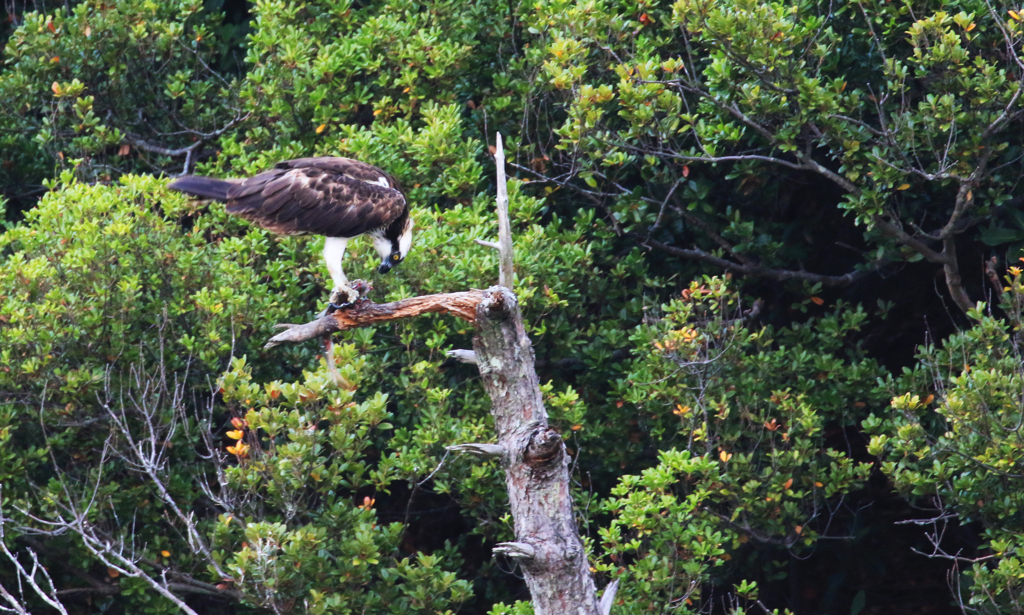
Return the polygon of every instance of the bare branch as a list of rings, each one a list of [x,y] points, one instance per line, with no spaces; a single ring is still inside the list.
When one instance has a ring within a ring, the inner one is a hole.
[[[998,262],[997,256],[985,261],[985,272],[987,277],[995,292],[995,297],[1001,297],[1004,293],[1003,285],[999,277],[999,274],[996,269]]]
[[[0,512],[0,549],[7,558],[15,567],[19,580],[19,588],[22,580],[28,583],[39,598],[63,615],[68,615],[68,612],[58,597],[56,588],[47,570],[40,563],[37,555],[33,550],[27,549],[32,561],[31,570],[26,570],[18,558],[10,551],[5,542],[4,527],[4,520]],[[22,602],[18,600],[0,583],[0,594],[11,606],[14,612],[25,615],[29,615]],[[41,575],[49,587],[44,589],[37,580],[37,575]]]
[[[921,240],[907,233],[898,223],[889,221],[880,216],[877,216],[871,220],[875,226],[885,234],[895,239],[900,243],[909,247],[920,254],[930,262],[940,264],[945,264],[947,257],[941,253],[934,250]]]
[[[148,142],[140,137],[126,133],[124,139],[127,143],[141,150],[160,155],[171,157],[176,157],[188,155],[205,144],[203,141],[198,141],[188,146],[176,149],[172,149],[152,144]]]
[[[957,305],[965,314],[975,306],[974,302],[969,297],[964,289],[957,261],[956,250],[955,237],[951,236],[943,240],[944,249],[943,254],[948,260],[943,265],[947,286],[953,300]]]
[[[377,304],[367,300],[357,302],[306,324],[282,324],[277,326],[287,330],[272,337],[264,347],[271,348],[285,342],[296,343],[305,341],[332,333],[371,325],[392,320],[413,317],[428,313],[450,314],[474,323],[476,306],[483,298],[485,292],[476,290],[461,292],[421,296],[384,304]]]
[[[793,280],[820,283],[824,286],[831,287],[842,287],[847,286],[868,275],[873,272],[869,270],[854,271],[840,276],[823,275],[800,270],[773,269],[751,264],[740,264],[718,257],[699,249],[685,249],[672,246],[653,239],[646,239],[642,244],[671,255],[692,260],[696,260],[713,264],[722,268],[729,272],[780,281]]]
[[[159,155],[171,157],[186,156],[182,175],[188,174],[191,170],[193,158],[197,152],[208,142],[219,137],[236,125],[250,118],[251,112],[236,116],[219,129],[208,133],[202,133],[191,130],[187,131],[198,140],[186,147],[172,149],[153,144],[136,135],[125,133],[124,138],[125,142],[141,150]]]

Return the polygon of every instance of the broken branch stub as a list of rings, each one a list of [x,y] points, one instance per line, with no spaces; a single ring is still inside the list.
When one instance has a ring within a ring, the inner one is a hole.
[[[486,443],[465,443],[463,444],[449,445],[445,447],[447,451],[471,454],[480,457],[487,458],[502,457],[505,453],[505,449],[501,445]]]

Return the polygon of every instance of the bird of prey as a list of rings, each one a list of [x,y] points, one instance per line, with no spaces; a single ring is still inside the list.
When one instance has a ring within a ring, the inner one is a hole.
[[[272,169],[249,178],[223,179],[195,176],[183,176],[170,183],[169,188],[203,199],[211,199],[226,203],[226,210],[280,235],[318,234],[326,237],[323,255],[334,285],[330,301],[332,311],[357,299],[359,294],[351,288],[341,266],[348,240],[360,235],[369,235],[381,259],[379,273],[384,274],[405,259],[411,247],[413,221],[409,214],[409,206],[398,182],[391,176],[373,165],[344,157],[315,157],[282,161]]]

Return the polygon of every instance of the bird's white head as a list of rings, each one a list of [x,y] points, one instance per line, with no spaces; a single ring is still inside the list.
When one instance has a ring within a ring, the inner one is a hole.
[[[379,268],[379,273],[384,274],[388,272],[395,266],[404,261],[411,248],[413,224],[412,218],[408,217],[401,233],[397,238],[391,239],[385,236],[374,236],[374,246],[381,258],[381,264]]]

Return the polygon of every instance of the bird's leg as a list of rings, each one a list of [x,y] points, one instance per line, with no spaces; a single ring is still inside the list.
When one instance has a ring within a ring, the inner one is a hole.
[[[324,256],[327,267],[335,286],[331,294],[328,307],[324,312],[328,314],[355,301],[360,295],[349,286],[348,281],[342,269],[342,263],[348,238],[326,237],[324,247]]]

